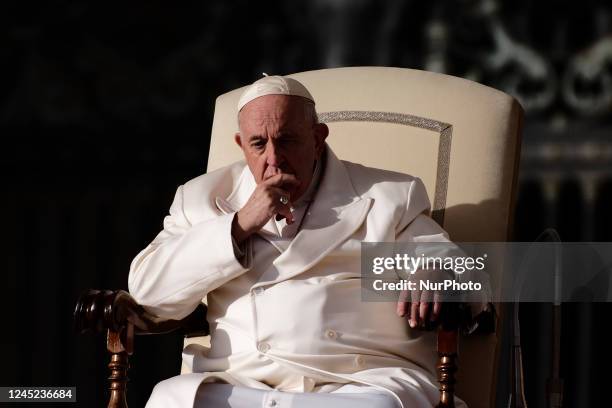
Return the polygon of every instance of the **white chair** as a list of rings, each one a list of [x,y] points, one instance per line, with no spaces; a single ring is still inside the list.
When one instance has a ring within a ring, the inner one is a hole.
[[[447,230],[454,241],[463,242],[504,241],[508,239],[512,223],[523,111],[515,99],[505,93],[461,78],[410,69],[377,67],[352,67],[303,72],[291,75],[303,83],[314,96],[320,120],[328,124],[331,131],[327,141],[339,158],[372,166],[416,175],[424,181],[432,204],[432,217]],[[441,354],[442,406],[452,400],[454,355],[458,346],[462,366],[458,371],[456,393],[472,408],[494,407],[500,328],[499,324],[495,334],[460,338],[457,347],[455,332],[439,331],[437,348]],[[237,130],[236,107],[242,88],[218,96],[216,103],[208,165],[209,171],[243,158],[232,137]],[[185,345],[196,343],[209,346],[207,336],[186,338]],[[431,348],[436,347],[436,336],[431,333]]]

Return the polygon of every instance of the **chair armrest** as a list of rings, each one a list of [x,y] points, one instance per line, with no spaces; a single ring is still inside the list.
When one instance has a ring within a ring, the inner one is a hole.
[[[74,329],[80,333],[90,332],[106,334],[107,349],[111,354],[111,360],[108,366],[110,372],[108,389],[110,394],[108,408],[127,408],[126,394],[128,378],[127,374],[129,366],[128,358],[133,352],[135,334],[147,335],[167,333],[180,330],[188,337],[209,334],[209,327],[206,318],[206,308],[202,303],[188,316],[180,320],[165,320],[148,312],[132,298],[128,292],[121,290],[87,290],[80,295],[74,311]]]
[[[123,290],[90,290],[82,293],[77,302],[74,312],[74,318],[75,330],[80,333],[90,332],[99,333],[104,333],[108,330],[120,333],[131,323],[134,327],[134,333],[140,335],[161,334],[181,330],[187,337],[209,335],[209,328],[206,319],[206,307],[201,303],[191,314],[180,320],[165,320],[148,312],[132,298],[130,294]]]
[[[495,332],[497,316],[495,308],[493,304],[489,303],[487,309],[472,318],[472,313],[468,304],[456,302],[448,302],[443,304],[437,321],[431,321],[427,320],[417,327],[417,330],[428,331],[440,330],[449,331],[456,331],[460,333],[464,336],[468,336],[480,334],[491,334]]]

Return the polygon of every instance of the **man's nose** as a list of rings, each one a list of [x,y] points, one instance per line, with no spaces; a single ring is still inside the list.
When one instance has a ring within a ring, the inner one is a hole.
[[[280,167],[283,163],[284,160],[282,156],[279,151],[278,147],[273,144],[275,143],[268,143],[266,155],[266,161],[269,166]]]

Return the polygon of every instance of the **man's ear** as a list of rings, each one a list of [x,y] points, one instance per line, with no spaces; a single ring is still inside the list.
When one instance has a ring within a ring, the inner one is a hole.
[[[242,149],[242,143],[241,134],[238,132],[237,132],[234,137],[234,140],[237,145]]]
[[[318,156],[322,153],[325,144],[325,140],[329,133],[329,129],[327,125],[323,123],[316,123],[315,126],[315,147]]]

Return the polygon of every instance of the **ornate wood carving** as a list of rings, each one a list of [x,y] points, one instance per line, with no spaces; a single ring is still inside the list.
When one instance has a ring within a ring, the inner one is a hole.
[[[111,355],[111,359],[109,364],[110,374],[108,378],[110,395],[108,408],[127,408],[127,401],[126,397],[129,365],[128,356],[133,353],[134,334],[160,334],[180,330],[187,336],[207,335],[209,330],[206,318],[206,309],[202,304],[188,316],[181,320],[164,320],[149,313],[141,306],[125,291],[89,290],[82,294],[77,302],[74,313],[75,330],[81,333],[89,332],[100,333],[106,332],[107,338],[107,348]]]
[[[128,353],[121,339],[121,334],[108,329],[107,338],[107,348],[111,354],[111,360],[108,366],[110,370],[109,385],[110,398],[107,408],[127,408],[127,401],[126,397],[128,377],[127,373],[129,368]]]
[[[439,408],[454,408],[454,387],[456,382],[455,377],[455,373],[457,369],[456,359],[457,355],[457,340],[458,330],[445,330],[441,327],[438,332],[438,352],[439,358],[437,367],[438,371],[438,380],[440,384],[440,401],[436,407]]]
[[[206,309],[203,304],[199,305],[191,314],[180,320],[166,320],[149,313],[132,298],[126,291],[120,290],[116,291],[104,290],[87,290],[82,294],[77,302],[74,313],[75,330],[80,333],[90,332],[99,333],[104,333],[109,329],[126,336],[129,332],[123,333],[129,324],[133,325],[133,334],[143,335],[148,334],[159,334],[172,332],[179,329],[187,336],[208,334],[209,329],[206,319]]]

